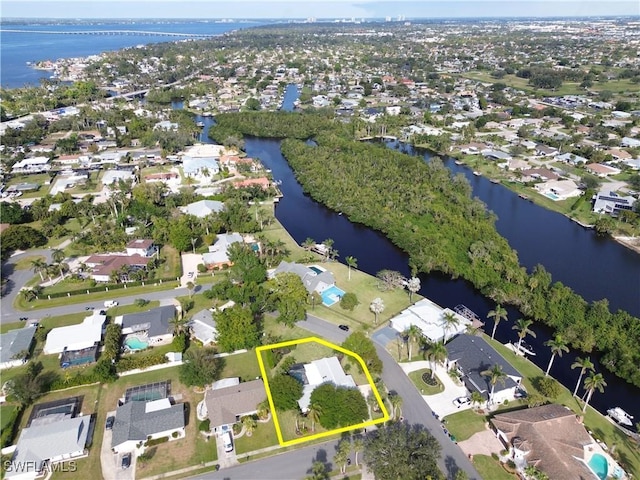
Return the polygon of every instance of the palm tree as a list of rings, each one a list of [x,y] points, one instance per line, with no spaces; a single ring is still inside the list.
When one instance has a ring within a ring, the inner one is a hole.
[[[41,281],[44,281],[44,277],[43,274],[46,270],[47,266],[47,263],[42,260],[43,259],[37,258],[35,260],[31,261],[31,265],[32,269],[35,273],[40,275]]]
[[[58,266],[61,278],[64,279],[64,273],[62,261],[65,257],[65,255],[63,251],[59,249],[53,249],[51,253],[52,253],[52,258],[57,265]]]
[[[470,397],[472,406],[473,405],[480,405],[484,402],[484,398],[481,393],[477,391],[473,391]]]
[[[411,361],[412,355],[412,345],[414,340],[416,341],[422,336],[422,332],[418,326],[412,324],[404,330],[403,334],[406,339],[408,347],[408,360]]]
[[[370,306],[370,310],[374,313],[375,317],[374,324],[377,325],[378,321],[378,315],[384,312],[385,306],[382,299],[378,297],[371,302]]]
[[[350,451],[350,442],[347,440],[343,440],[338,444],[336,453],[334,457],[334,460],[337,465],[340,465],[340,472],[344,474],[346,470],[346,466]]]
[[[322,413],[322,409],[321,406],[315,403],[309,404],[306,414],[307,418],[311,421],[312,425],[312,432],[315,432],[315,423],[318,422]]]
[[[443,343],[446,342],[447,331],[450,329],[454,329],[459,326],[460,320],[454,313],[450,311],[446,311],[442,316],[443,336]]]
[[[352,446],[355,454],[355,465],[358,466],[358,453],[363,450],[364,446],[364,442],[362,438],[358,437],[356,437],[353,442]]]
[[[585,379],[584,383],[584,387],[587,392],[587,394],[584,406],[582,412],[585,412],[593,393],[596,389],[602,394],[607,384],[602,374],[600,373],[591,372]]]
[[[563,352],[568,352],[569,349],[565,342],[560,335],[556,335],[554,339],[551,339],[544,343],[545,346],[549,346],[551,350],[552,354],[546,371],[544,376],[548,376],[555,357],[557,355],[562,358]]]
[[[315,240],[309,237],[308,236],[302,244],[302,247],[306,250],[310,250],[314,247],[316,243]]]
[[[491,390],[489,398],[489,403],[493,403],[493,399],[495,386],[498,382],[502,383],[504,385],[507,375],[499,364],[494,364],[490,369],[482,372],[481,371],[481,375],[489,377],[489,381],[491,385]]]
[[[426,353],[426,358],[430,361],[432,365],[431,374],[431,379],[435,378],[435,368],[439,365],[444,364],[448,356],[448,353],[444,344],[440,342],[434,342],[428,349]]]
[[[412,302],[412,295],[421,289],[421,282],[419,278],[417,277],[412,277],[407,281],[406,286],[409,292],[409,298],[411,304]]]
[[[499,303],[494,310],[490,310],[487,315],[488,318],[494,318],[494,324],[491,336],[491,339],[494,339],[495,334],[497,327],[501,320],[508,320],[507,315],[507,311]]]
[[[189,293],[189,298],[192,298],[193,293],[195,286],[195,285],[192,281],[188,281],[186,285],[186,287]]]
[[[257,423],[255,419],[252,415],[247,415],[242,418],[242,423],[245,430],[247,436],[250,437],[257,426]]]
[[[357,268],[357,260],[355,257],[351,256],[346,256],[345,261],[348,267],[348,280],[350,280],[351,276],[351,268]]]
[[[186,331],[188,323],[187,319],[182,315],[180,316],[176,315],[171,319],[169,320],[169,324],[173,326],[173,332],[174,336],[180,335]]]
[[[528,335],[530,335],[535,339],[537,334],[528,328],[533,324],[533,321],[528,319],[518,319],[512,329],[518,331],[519,340],[517,345],[517,349],[520,350],[523,339]]]
[[[326,238],[322,243],[325,249],[324,260],[326,261],[332,253],[333,252],[333,248],[334,240],[330,238]]]
[[[399,394],[389,395],[389,400],[391,404],[392,408],[392,417],[396,419],[396,413],[399,412],[401,418],[401,408],[403,401],[402,397]]]
[[[575,362],[571,365],[571,369],[580,368],[580,374],[573,394],[574,398],[576,396],[584,374],[587,370],[592,371],[594,370],[594,365],[592,361],[587,357],[583,359],[577,356]]]
[[[30,302],[36,298],[36,294],[33,289],[29,288],[22,288],[20,291],[20,295],[28,302]]]

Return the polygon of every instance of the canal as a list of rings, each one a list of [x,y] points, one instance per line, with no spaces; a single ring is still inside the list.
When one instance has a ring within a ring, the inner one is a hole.
[[[496,228],[518,252],[521,263],[529,269],[540,262],[558,280],[563,282],[589,301],[607,297],[612,309],[622,308],[640,317],[640,256],[613,241],[596,237],[592,231],[583,228],[563,216],[523,200],[504,187],[474,176],[464,167],[455,165],[452,159],[445,158],[444,162],[454,173],[461,172],[467,176],[473,188],[473,194],[483,200],[498,217]],[[409,276],[408,256],[397,248],[382,235],[364,226],[351,223],[347,218],[322,206],[304,194],[288,164],[281,154],[279,140],[247,137],[245,143],[248,156],[259,158],[281,184],[280,188],[284,196],[276,208],[276,217],[299,244],[309,237],[319,242],[331,237],[342,258],[350,255],[357,258],[359,269],[373,275],[383,269],[392,269]],[[422,287],[419,293],[444,307],[451,307],[463,303],[483,318],[496,305],[480,294],[465,280],[454,280],[436,273],[421,276]],[[597,370],[603,373],[608,384],[603,394],[595,392],[590,403],[601,412],[618,405],[640,420],[640,390],[609,373],[598,365]],[[571,368],[577,354],[570,352],[554,362],[551,374],[573,392],[579,371]],[[536,323],[533,329],[538,337],[526,339],[537,355],[530,358],[545,370],[551,354],[544,342],[551,338],[551,330]],[[509,321],[500,323],[495,338],[504,343],[518,340],[512,324],[522,315],[515,309],[508,307]],[[289,85],[285,93],[283,110],[291,109],[298,94],[297,87]],[[428,152],[416,152],[408,145],[389,144],[390,148],[401,148],[409,153],[422,155],[427,162],[432,155]],[[198,117],[205,125],[204,132],[214,123],[212,118]],[[203,133],[201,141],[211,142]],[[485,329],[490,332],[492,325],[489,321]]]

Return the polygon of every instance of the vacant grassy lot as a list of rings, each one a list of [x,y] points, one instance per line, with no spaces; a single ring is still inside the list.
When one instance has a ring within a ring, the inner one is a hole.
[[[30,256],[26,256],[14,264],[16,270],[27,270],[32,268],[32,262],[38,260],[45,261],[45,257],[41,255],[34,255]]]

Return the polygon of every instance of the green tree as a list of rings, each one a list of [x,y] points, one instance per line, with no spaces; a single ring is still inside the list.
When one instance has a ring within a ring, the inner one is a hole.
[[[298,400],[302,397],[303,387],[299,381],[289,375],[279,374],[269,380],[269,384],[272,395],[273,402],[276,408],[283,411],[290,410],[298,410]]]
[[[349,282],[351,278],[351,269],[354,268],[354,270],[358,266],[356,258],[352,256],[347,256],[345,259],[346,264],[348,267],[348,278]]]
[[[370,309],[374,314],[374,325],[377,325],[378,321],[378,316],[384,311],[385,307],[383,300],[379,297],[377,297],[372,301],[370,305]]]
[[[351,292],[347,292],[340,298],[340,302],[339,304],[341,308],[349,311],[353,311],[359,304],[358,298],[357,298],[356,294]]]
[[[337,465],[340,466],[340,473],[344,474],[346,471],[347,461],[349,457],[351,446],[350,441],[345,439],[340,441],[337,447],[336,452],[334,456],[334,460]]]
[[[533,321],[528,319],[518,319],[512,329],[518,331],[518,336],[519,340],[517,345],[517,349],[520,350],[522,342],[527,335],[529,335],[535,338],[537,334],[528,328],[533,324]]]
[[[342,345],[342,347],[357,354],[361,357],[370,373],[373,375],[378,375],[382,373],[383,364],[378,355],[373,341],[362,332],[358,331],[350,334],[345,340]]]
[[[255,322],[251,311],[238,305],[236,305],[217,314],[215,317],[218,334],[217,342],[220,349],[225,352],[232,352],[236,350],[253,348],[259,345],[260,337],[257,322]]]
[[[405,422],[392,422],[387,425],[368,435],[365,440],[364,453],[364,460],[368,468],[372,471],[376,478],[388,480],[423,480],[427,478],[439,478],[441,474],[437,463],[440,453],[440,446],[433,436],[422,425],[418,424],[412,426]]]
[[[169,223],[169,243],[180,252],[186,252],[191,246],[192,232],[188,224],[182,218],[178,221]]]
[[[602,394],[607,384],[602,374],[600,373],[591,372],[584,380],[584,388],[586,391],[586,397],[582,412],[586,412],[587,407],[593,394],[596,389]]]
[[[320,461],[316,461],[312,463],[311,474],[312,475],[305,477],[305,480],[329,480],[329,473],[327,472],[326,465]]]
[[[93,368],[93,372],[98,380],[102,383],[109,383],[115,381],[118,377],[116,371],[115,365],[110,359],[106,358],[101,358],[95,365]]]
[[[11,225],[0,234],[0,248],[2,259],[8,258],[11,253],[16,250],[26,250],[33,247],[43,246],[47,243],[47,239],[39,230],[27,225]]]
[[[312,309],[314,310],[316,305],[322,302],[322,297],[318,292],[314,290],[308,297],[309,301],[312,305]]]
[[[589,357],[582,358],[577,356],[575,362],[571,365],[571,369],[580,368],[580,373],[573,394],[574,398],[576,396],[582,380],[584,374],[588,371],[594,371],[594,365],[592,361],[591,361]]]
[[[493,318],[494,322],[493,328],[492,330],[491,339],[494,339],[495,334],[498,324],[503,320],[508,320],[507,311],[499,303],[495,309],[489,311],[487,315],[488,318]]]
[[[414,342],[418,342],[422,336],[422,332],[418,326],[412,324],[404,330],[402,334],[405,339],[407,343],[408,351],[408,360],[411,361],[412,357],[412,347]]]
[[[472,406],[473,405],[481,405],[485,400],[481,393],[477,391],[474,390],[471,394],[470,397]]]
[[[555,357],[557,355],[562,358],[563,352],[568,352],[569,348],[564,340],[561,335],[557,334],[554,338],[549,340],[545,342],[545,346],[550,347],[552,354],[547,368],[544,376],[548,376]]]
[[[45,281],[44,280],[43,272],[45,272],[47,267],[47,263],[42,259],[41,258],[37,258],[32,261],[31,262],[31,267],[34,272],[35,273],[40,275],[41,281]]]
[[[270,291],[269,302],[278,313],[277,321],[291,327],[297,322],[306,319],[306,301],[308,293],[299,276],[293,273],[281,273],[267,282],[266,288]]]
[[[325,429],[333,429],[357,424],[365,421],[368,417],[368,410],[365,398],[357,388],[349,388],[341,386],[337,386],[332,383],[324,383],[313,390],[310,399],[310,404],[316,405],[320,409],[319,422]]]
[[[402,397],[396,393],[388,397],[392,407],[392,418],[402,418],[402,413],[401,409],[403,402]]]
[[[412,296],[420,290],[421,286],[421,282],[419,278],[414,276],[407,280],[406,287],[409,292],[409,300],[411,304],[412,302]]]
[[[453,330],[457,328],[460,324],[460,320],[454,313],[450,311],[445,311],[447,312],[443,313],[441,323],[443,327],[443,343],[447,342],[446,341],[447,335],[448,330]]]
[[[489,378],[489,382],[491,386],[491,389],[489,397],[489,403],[493,403],[493,397],[496,384],[500,383],[504,384],[506,380],[507,375],[499,364],[495,364],[489,369],[482,372],[481,371],[481,375]]]
[[[315,432],[315,423],[318,422],[322,413],[322,407],[319,405],[311,403],[309,406],[306,413],[307,418],[311,421],[312,427],[312,432]]]
[[[352,446],[354,451],[355,457],[355,465],[358,466],[358,454],[363,451],[364,447],[364,440],[359,436],[358,436],[354,438]]]
[[[554,379],[550,377],[538,377],[538,380],[536,384],[536,387],[540,393],[546,397],[553,399],[557,398],[561,392],[561,387],[559,383]]]
[[[427,359],[431,362],[432,366],[431,371],[431,379],[435,378],[435,369],[437,365],[444,364],[448,356],[448,352],[443,342],[435,342],[427,349],[426,355]]]
[[[259,284],[265,281],[266,277],[266,268],[263,263],[248,244],[236,242],[228,247],[228,253],[229,259],[233,264],[230,271],[230,279],[243,283],[254,283]]]
[[[218,379],[221,372],[224,366],[224,360],[216,356],[216,350],[212,348],[198,348],[191,349],[184,354],[184,363],[180,366],[179,375],[180,381],[187,386],[198,386],[203,387]]]

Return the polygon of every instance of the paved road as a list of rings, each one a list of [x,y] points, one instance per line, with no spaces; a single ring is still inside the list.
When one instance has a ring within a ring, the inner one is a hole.
[[[322,461],[327,466],[327,470],[334,470],[333,459],[337,446],[337,440],[294,450],[270,457],[242,464],[215,472],[198,475],[189,478],[196,480],[253,480],[257,479],[268,480],[302,479],[311,473],[311,468],[314,461]]]

